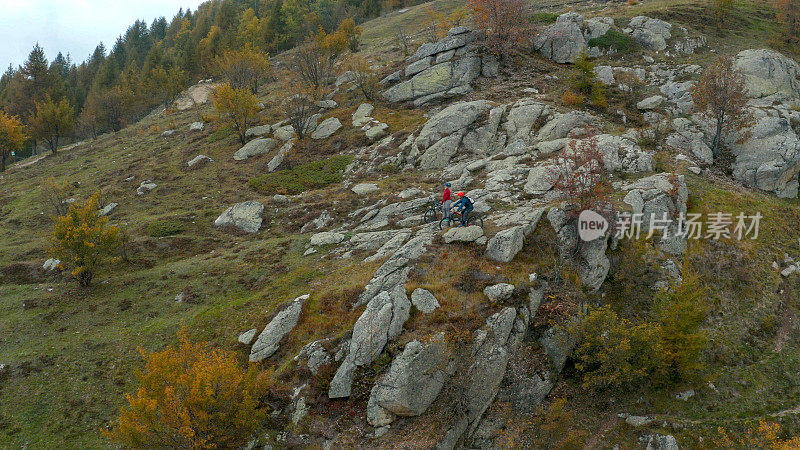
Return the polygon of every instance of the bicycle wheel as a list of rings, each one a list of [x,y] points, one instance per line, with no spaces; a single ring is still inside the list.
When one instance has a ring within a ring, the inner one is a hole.
[[[480,227],[481,229],[484,226],[482,217],[470,217],[468,221],[468,226],[476,225]]]
[[[440,230],[443,230],[445,227],[445,222],[447,222],[447,225],[449,228],[450,222],[451,221],[446,218],[442,218],[439,222],[438,226]]]
[[[431,208],[429,208],[425,213],[423,219],[423,223],[427,224],[433,222],[437,220],[438,216],[435,209]]]

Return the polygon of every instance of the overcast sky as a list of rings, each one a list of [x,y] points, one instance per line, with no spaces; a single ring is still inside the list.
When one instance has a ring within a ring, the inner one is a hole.
[[[175,15],[180,7],[195,9],[203,0],[0,0],[0,74],[11,64],[15,67],[22,64],[37,41],[44,49],[50,62],[59,51],[70,54],[74,62],[84,61],[101,41],[110,49],[118,37],[137,19],[144,19],[149,25],[155,17],[164,16],[169,20]]]

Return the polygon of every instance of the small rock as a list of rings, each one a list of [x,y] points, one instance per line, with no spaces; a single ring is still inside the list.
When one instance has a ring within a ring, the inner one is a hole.
[[[656,420],[649,417],[643,416],[629,415],[625,420],[628,425],[635,427],[639,427],[646,426],[654,422]]]
[[[381,437],[387,433],[390,429],[391,428],[390,424],[385,426],[379,427],[375,429],[375,437]]]
[[[322,233],[317,233],[312,236],[310,242],[311,246],[334,245],[343,242],[346,238],[345,234],[334,232],[320,232]]]
[[[280,194],[275,194],[273,197],[273,201],[277,203],[285,203],[289,201],[289,199],[286,195]]]
[[[58,270],[61,263],[60,259],[51,258],[44,262],[43,268],[44,270],[51,271]]]
[[[419,189],[415,188],[411,188],[401,191],[398,195],[399,197],[404,200],[418,195],[423,192]]]
[[[143,195],[149,192],[157,187],[157,184],[154,183],[150,180],[145,180],[147,181],[143,181],[137,189],[137,195]]]
[[[260,229],[262,222],[263,204],[255,201],[246,201],[235,205],[229,208],[225,211],[215,220],[214,225],[218,227],[227,226],[233,226],[249,233],[255,233]]]
[[[665,100],[664,96],[659,95],[655,95],[647,98],[637,103],[637,109],[645,111],[646,110],[652,110],[657,108],[663,104]]]
[[[352,187],[350,190],[358,195],[364,195],[369,194],[375,192],[379,190],[379,188],[376,184],[372,183],[361,183]]]
[[[702,173],[702,169],[699,167],[695,166],[691,166],[687,168],[691,172],[697,175],[699,175]]]
[[[193,132],[196,131],[202,131],[204,128],[204,123],[202,122],[194,122],[190,125],[189,130]]]
[[[501,301],[506,300],[512,296],[515,290],[514,285],[506,283],[500,283],[490,286],[486,287],[483,292],[489,299],[493,303]]]
[[[250,141],[234,153],[233,158],[237,161],[242,161],[254,156],[264,154],[268,154],[278,143],[275,139],[267,138],[260,138]]]
[[[328,138],[332,135],[342,127],[342,125],[338,118],[333,117],[327,119],[320,123],[312,134],[311,133],[311,138],[316,140]]]
[[[332,100],[320,100],[315,104],[319,107],[325,109],[332,109],[337,107],[338,105],[336,101]]]
[[[388,125],[384,123],[379,123],[368,128],[365,132],[366,137],[372,141],[374,141],[382,137],[386,134],[388,129]]]
[[[441,306],[433,294],[427,290],[420,288],[416,288],[411,295],[411,302],[418,310],[426,314],[433,312]]]
[[[375,107],[368,103],[362,103],[352,115],[352,123],[354,127],[360,127],[368,123],[371,119],[370,115]]]
[[[304,303],[310,296],[307,294],[297,298],[287,307],[276,314],[274,318],[270,321],[258,337],[251,349],[249,360],[252,362],[258,362],[273,355],[278,349],[279,342],[297,325]]]
[[[197,165],[209,162],[213,162],[214,160],[206,155],[200,154],[189,161],[187,162],[187,166],[189,167],[193,167]]]
[[[171,136],[175,134],[176,130],[167,130],[163,132],[162,132],[161,136],[163,137],[167,137]]]
[[[286,125],[276,129],[273,133],[273,136],[278,139],[285,141],[291,140],[295,133],[295,128],[291,125]]]
[[[112,202],[111,202],[99,211],[98,214],[100,216],[106,216],[110,214],[115,208],[119,206],[118,203]]]
[[[258,137],[263,136],[268,134],[272,131],[272,127],[269,125],[263,125],[261,126],[252,127],[246,130],[245,135],[247,137]]]
[[[247,331],[241,333],[238,337],[238,342],[245,345],[251,345],[256,337],[258,330],[254,328]]]
[[[784,277],[788,277],[789,276],[797,270],[797,267],[794,265],[790,265],[781,271],[781,275]]]
[[[687,401],[688,400],[695,395],[695,391],[692,389],[691,389],[678,393],[674,396],[678,399],[683,401]]]

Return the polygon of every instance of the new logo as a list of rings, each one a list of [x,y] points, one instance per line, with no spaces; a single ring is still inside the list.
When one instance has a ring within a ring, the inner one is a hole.
[[[590,242],[604,235],[609,227],[608,221],[601,215],[591,210],[583,210],[578,217],[578,232],[580,237],[583,241]]]

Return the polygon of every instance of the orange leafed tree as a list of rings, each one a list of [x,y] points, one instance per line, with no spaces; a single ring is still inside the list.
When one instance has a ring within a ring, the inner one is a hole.
[[[714,122],[715,126],[714,136],[711,147],[714,157],[718,157],[723,146],[726,133],[743,129],[751,123],[752,117],[746,107],[748,98],[744,75],[735,67],[732,57],[720,57],[711,66],[707,67],[700,79],[692,88],[693,100],[702,115]]]
[[[23,125],[19,118],[15,116],[8,115],[0,110],[0,172],[5,171],[6,167],[6,161],[13,151],[21,149],[26,138]]]
[[[474,20],[479,29],[486,33],[485,46],[489,52],[501,58],[508,57],[521,43],[524,37],[527,26],[524,0],[469,0],[469,6]]]
[[[237,448],[245,444],[268,411],[259,407],[259,383],[255,366],[245,369],[239,365],[234,352],[211,347],[207,344],[191,342],[184,331],[179,333],[180,346],[171,346],[162,351],[149,353],[139,349],[146,361],[145,370],[137,374],[139,386],[135,393],[126,395],[128,406],[121,408],[118,424],[110,430],[104,430],[104,434],[111,440],[131,448],[170,448],[193,449]]]
[[[595,137],[591,135],[583,140],[572,140],[562,154],[554,159],[550,171],[550,180],[553,184],[553,189],[562,193],[566,202],[573,207],[570,211],[570,216],[577,217],[583,210],[591,210],[605,216],[610,217],[612,213],[610,199],[611,193],[610,176],[604,162],[604,157]]]
[[[215,89],[212,95],[214,105],[222,120],[236,133],[241,143],[244,144],[247,142],[246,135],[246,131],[251,123],[255,120],[258,111],[257,98],[250,92],[249,88],[234,88],[227,84],[223,84]]]
[[[54,218],[55,223],[52,235],[52,246],[51,255],[61,261],[61,265],[70,270],[73,277],[84,287],[89,286],[97,270],[105,259],[112,258],[112,254],[118,249],[121,243],[121,233],[118,227],[108,225],[108,218],[98,216],[98,195],[96,194],[84,202],[71,204],[66,215]]]

